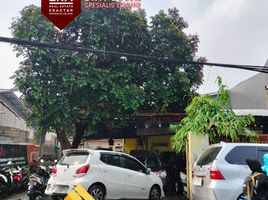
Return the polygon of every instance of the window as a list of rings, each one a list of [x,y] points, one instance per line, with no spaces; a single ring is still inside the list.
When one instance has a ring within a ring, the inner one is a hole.
[[[201,155],[201,156],[198,161],[197,164],[198,165],[200,166],[207,165],[213,162],[216,158],[218,154],[222,148],[223,147],[213,147],[208,149]]]
[[[139,172],[144,173],[146,172],[146,168],[141,164],[135,160],[131,158],[125,157],[121,158],[123,159],[124,167],[124,168],[135,171]]]
[[[77,165],[84,164],[87,160],[89,153],[87,152],[72,152],[67,154],[60,160],[59,164],[62,165]]]
[[[225,159],[229,164],[242,165],[246,165],[246,159],[256,159],[257,157],[257,150],[256,146],[238,146],[234,148],[226,155]]]
[[[257,156],[258,160],[261,164],[262,166],[264,164],[263,157],[264,154],[268,154],[268,147],[259,147],[258,150],[258,154],[257,152],[258,155]]]
[[[116,155],[108,154],[101,154],[100,160],[105,163],[109,165],[120,167],[121,167],[121,165],[120,156]]]

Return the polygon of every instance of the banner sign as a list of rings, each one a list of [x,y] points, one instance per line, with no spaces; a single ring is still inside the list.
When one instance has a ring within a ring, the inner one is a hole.
[[[41,7],[42,14],[48,18],[54,25],[60,29],[62,29],[65,27],[78,16],[81,12],[81,0],[42,0]]]
[[[28,165],[27,152],[27,145],[9,144],[0,144],[0,167],[4,167],[8,165],[7,164],[10,160],[14,165],[25,166],[23,165]]]
[[[29,144],[27,145],[28,161],[28,165],[30,165],[34,164],[34,160],[37,160],[39,153],[39,146],[34,144]]]

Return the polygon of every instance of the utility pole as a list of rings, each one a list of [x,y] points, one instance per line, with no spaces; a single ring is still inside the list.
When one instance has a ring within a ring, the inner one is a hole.
[[[45,140],[46,134],[40,134],[39,137],[39,157],[41,157],[43,155],[44,151],[43,152]]]

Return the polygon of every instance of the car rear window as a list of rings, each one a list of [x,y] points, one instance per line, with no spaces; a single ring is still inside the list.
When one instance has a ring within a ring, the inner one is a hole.
[[[257,157],[257,147],[255,146],[238,146],[234,148],[226,155],[225,159],[229,164],[242,165],[246,165],[246,159],[256,159]]]
[[[264,154],[268,154],[268,147],[259,147],[257,151],[257,156],[258,160],[261,164],[262,166],[264,163],[264,162],[263,158]]]
[[[89,153],[87,152],[72,152],[67,154],[60,160],[59,164],[62,165],[77,165],[84,164],[87,160]]]
[[[201,166],[203,165],[207,165],[213,162],[216,158],[218,154],[222,148],[223,147],[210,147],[212,148],[208,148],[201,156],[197,162],[197,165]]]

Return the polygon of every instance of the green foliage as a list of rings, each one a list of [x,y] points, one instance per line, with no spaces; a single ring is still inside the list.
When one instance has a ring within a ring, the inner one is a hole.
[[[196,134],[203,135],[208,134],[210,140],[214,143],[218,142],[223,139],[225,139],[233,142],[239,137],[244,137],[253,139],[256,138],[256,133],[252,131],[247,128],[250,124],[254,122],[254,118],[252,115],[244,116],[237,116],[231,108],[230,99],[230,93],[222,83],[222,81],[220,77],[217,78],[219,88],[216,99],[214,99],[210,96],[200,96],[194,97],[190,103],[187,107],[185,111],[187,116],[183,119],[179,125],[172,125],[171,127],[176,133],[172,138],[172,146],[175,151],[180,152],[185,152],[186,139],[189,132]]]
[[[74,123],[79,115],[80,107],[86,108],[86,116],[90,123],[92,130],[97,123],[102,120],[112,120],[116,118],[122,119],[126,116],[132,115],[143,109],[150,109],[156,111],[164,111],[176,105],[175,109],[180,110],[184,109],[185,104],[184,97],[193,95],[197,87],[202,81],[202,65],[186,65],[157,63],[129,58],[111,57],[105,54],[101,55],[86,53],[37,48],[35,47],[15,45],[14,49],[23,59],[13,78],[17,89],[23,94],[27,105],[32,111],[31,121],[43,132],[50,130],[63,129],[70,132],[74,130]],[[133,11],[126,9],[97,9],[83,10],[80,16],[75,19],[71,24],[62,31],[55,28],[41,13],[39,7],[31,5],[22,9],[20,17],[14,20],[11,27],[12,33],[15,38],[26,39],[34,41],[56,43],[97,49],[174,58],[191,61],[196,60],[205,61],[205,58],[196,58],[198,39],[197,35],[187,35],[183,31],[187,26],[186,22],[182,19],[176,9],[171,9],[167,15],[162,11],[152,18],[152,23],[148,25],[144,10]]]

